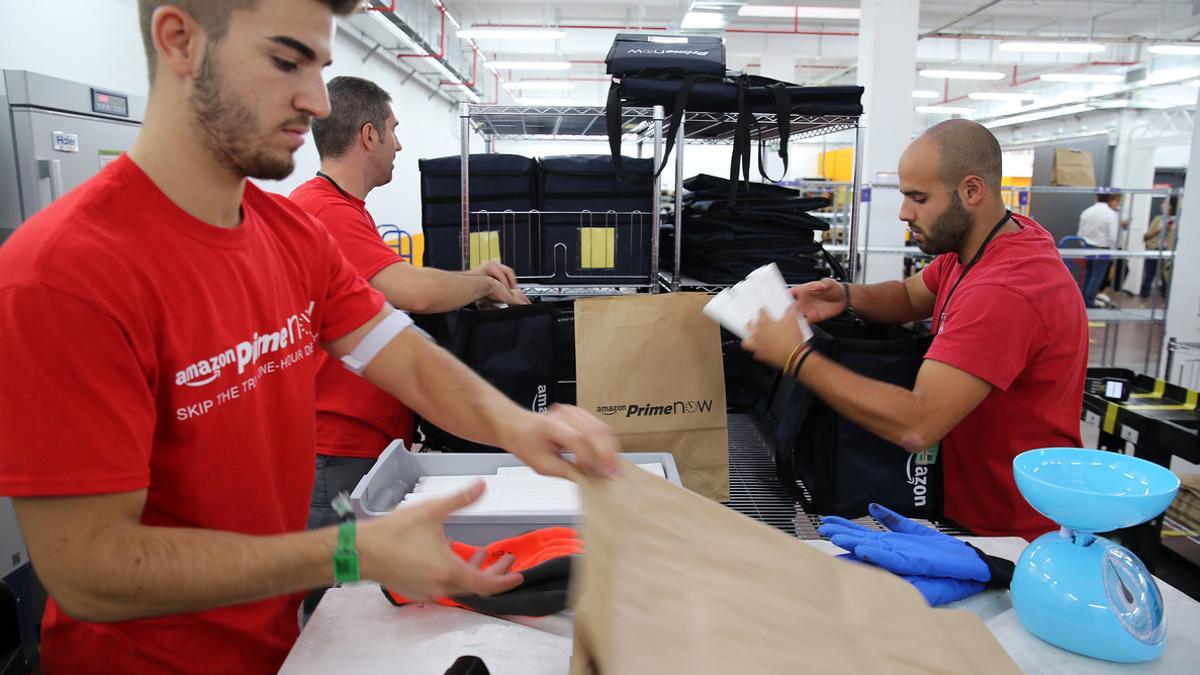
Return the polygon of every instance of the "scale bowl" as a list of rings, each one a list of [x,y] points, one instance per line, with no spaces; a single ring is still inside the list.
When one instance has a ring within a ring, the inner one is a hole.
[[[1013,466],[1017,487],[1035,510],[1064,527],[1079,532],[1103,532],[1136,525],[1161,514],[1172,501],[1180,484],[1179,478],[1169,470],[1145,460],[1122,454],[1098,450],[1070,448],[1046,448],[1024,452],[1013,459]]]

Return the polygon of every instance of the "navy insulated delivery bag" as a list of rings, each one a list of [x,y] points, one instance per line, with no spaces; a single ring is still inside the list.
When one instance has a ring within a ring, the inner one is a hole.
[[[556,338],[556,305],[537,302],[529,305],[487,310],[464,309],[444,314],[414,317],[418,325],[430,332],[441,345],[456,356],[480,376],[522,407],[533,412],[545,412],[558,398],[559,361],[556,352],[561,341]],[[499,452],[499,449],[460,438],[421,418],[418,423],[423,445],[429,448],[450,452]]]
[[[625,178],[620,158],[623,106],[661,106],[670,111],[671,121],[662,163],[654,175],[661,173],[673,149],[685,110],[738,114],[731,160],[729,201],[736,205],[739,175],[749,184],[752,130],[759,126],[753,112],[775,113],[780,146],[778,152],[785,176],[788,168],[788,141],[792,132],[790,115],[797,113],[812,115],[861,115],[862,87],[803,87],[769,78],[724,72],[724,49],[716,50],[715,45],[721,38],[702,36],[653,36],[618,34],[606,60],[609,74],[614,76],[607,102],[607,129],[611,151],[620,177]],[[758,167],[760,175],[769,180],[765,167],[765,143],[760,132]],[[671,49],[666,42],[671,40],[679,40]]]
[[[870,502],[881,503],[909,517],[936,519],[942,516],[942,485],[939,446],[914,454],[877,436],[841,416],[794,379],[779,376],[768,410],[757,418],[762,431],[773,447],[777,475],[798,501],[804,501],[810,512],[854,518],[865,516]],[[861,325],[843,316],[813,326],[815,350],[858,374],[911,389],[932,338],[893,326]],[[803,483],[809,498],[798,489],[797,479]]]
[[[537,208],[538,169],[536,160],[524,156],[508,154],[471,154],[469,158],[469,210],[494,212],[488,219],[471,216],[471,232],[496,233],[476,238],[475,244],[492,252],[498,247],[503,264],[511,266],[521,277],[540,274],[541,234],[527,216],[501,215],[506,211],[525,213]],[[461,240],[461,156],[454,156],[418,160],[421,177],[422,223],[425,240],[424,266],[461,271],[469,267],[462,259]]]
[[[645,72],[691,74],[706,74],[721,77],[725,76],[726,56],[724,43],[721,38],[712,36],[655,35],[637,34],[617,34],[606,58],[607,73],[619,77],[641,74]]]
[[[542,216],[544,249],[543,258],[543,276],[550,276],[553,283],[633,283],[638,276],[643,283],[649,278],[653,214],[653,160],[624,157],[626,181],[618,180],[613,160],[609,155],[568,155],[542,158],[540,162],[540,211],[547,212]]]

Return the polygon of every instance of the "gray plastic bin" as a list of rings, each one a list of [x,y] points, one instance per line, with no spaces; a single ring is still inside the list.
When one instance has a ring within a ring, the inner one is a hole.
[[[351,500],[356,515],[361,518],[384,515],[392,511],[415,486],[419,478],[426,476],[493,474],[498,468],[525,465],[517,457],[506,453],[410,453],[401,441],[395,440],[387,447],[374,465],[353,490]],[[445,529],[450,539],[473,545],[481,545],[541,528],[553,526],[575,526],[577,514],[546,515],[512,514],[453,514],[447,519]],[[673,457],[670,453],[624,453],[623,457],[633,463],[661,463],[668,480],[678,485],[682,485]]]

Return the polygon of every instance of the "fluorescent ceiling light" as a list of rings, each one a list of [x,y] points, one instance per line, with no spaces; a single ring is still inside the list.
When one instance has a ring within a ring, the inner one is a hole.
[[[1095,53],[1104,51],[1106,47],[1102,44],[1077,42],[1001,42],[998,47],[999,51],[1012,52],[1064,53]]]
[[[968,95],[969,99],[980,100],[1019,101],[1034,101],[1039,98],[1036,94],[1017,92],[975,92]]]
[[[964,107],[942,106],[917,106],[913,109],[917,112],[931,114],[950,114],[964,116],[973,116],[975,112],[974,108]]]
[[[997,80],[1002,79],[1006,76],[1004,73],[987,71],[969,71],[949,70],[923,69],[918,72],[921,76],[933,79],[955,79],[978,80]]]
[[[698,29],[716,29],[724,27],[727,19],[724,14],[713,12],[688,11],[685,15],[681,23],[681,29],[685,30]]]
[[[1068,106],[1043,110],[1010,116],[984,123],[984,127],[994,128],[1018,124],[1091,111],[1097,108],[1087,104],[1076,104]]]
[[[914,90],[912,94],[914,98],[927,99],[934,99],[941,98],[942,94],[938,92],[930,90]]]
[[[743,5],[738,12],[738,16],[756,18],[788,18],[836,20],[859,20],[861,16],[861,10],[857,8],[827,7],[804,7],[761,5]]]
[[[1146,49],[1151,53],[1165,55],[1200,55],[1200,45],[1190,44],[1192,45],[1151,45]]]
[[[566,37],[565,32],[560,30],[546,29],[520,29],[486,28],[476,28],[457,30],[457,37],[461,39],[503,39],[526,40],[560,40]]]
[[[1141,83],[1147,86],[1154,86],[1179,83],[1193,79],[1200,75],[1195,69],[1168,69],[1151,74]]]
[[[565,81],[543,80],[533,80],[531,81],[521,81],[505,83],[503,87],[507,90],[511,91],[516,90],[537,90],[541,91],[550,90],[567,90],[576,88],[576,83]]]
[[[495,70],[568,70],[572,65],[566,61],[491,61],[486,63],[486,67]]]
[[[530,106],[568,106],[577,104],[579,100],[571,98],[546,98],[524,97],[518,97],[516,100],[518,104]]]
[[[1041,75],[1039,79],[1049,82],[1074,82],[1097,83],[1118,83],[1125,81],[1125,75],[1108,73],[1110,74],[1066,73],[1050,73]]]

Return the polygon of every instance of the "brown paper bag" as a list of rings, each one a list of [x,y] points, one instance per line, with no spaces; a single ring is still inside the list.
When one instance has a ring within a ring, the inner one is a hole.
[[[617,480],[586,480],[581,487],[585,515],[582,534],[588,550],[573,567],[574,646],[571,675],[725,675],[732,673],[1017,673],[1021,672],[978,616],[965,611],[931,609],[912,585],[878,568],[838,560],[794,538],[628,465]]]
[[[625,452],[670,452],[674,457],[684,486],[713,500],[724,501],[729,499],[727,421],[719,327],[700,312],[710,297],[701,293],[665,294],[582,299],[575,303],[577,405],[596,414],[615,428]]]
[[[1056,147],[1052,169],[1051,186],[1092,187],[1096,186],[1093,157],[1089,151],[1079,150],[1063,147]]]

